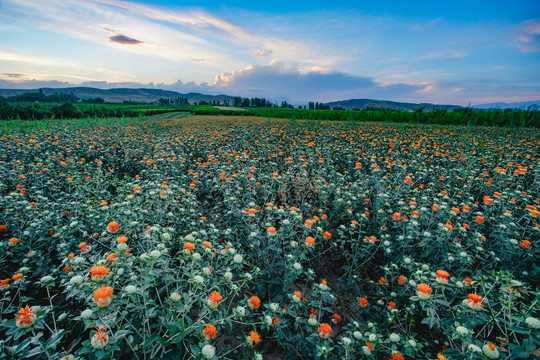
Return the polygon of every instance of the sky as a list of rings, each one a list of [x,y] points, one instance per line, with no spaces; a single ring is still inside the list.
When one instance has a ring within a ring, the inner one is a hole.
[[[540,1],[497,1],[351,1],[333,0],[249,2],[126,0],[0,0],[0,88],[24,88],[86,86],[104,88],[127,87],[159,88],[183,93],[194,92],[260,97],[300,104],[309,101],[327,102],[355,98],[465,105],[498,102],[514,102],[540,99]]]

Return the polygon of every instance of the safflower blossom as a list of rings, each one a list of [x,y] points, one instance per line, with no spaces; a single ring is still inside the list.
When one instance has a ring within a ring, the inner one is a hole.
[[[464,300],[463,299],[463,303],[469,307],[471,309],[476,311],[484,308],[484,304],[482,303],[483,299],[482,296],[472,293],[473,294],[468,294],[468,298]]]
[[[110,273],[110,269],[104,266],[100,265],[99,266],[95,266],[90,269],[91,276],[92,280],[99,281],[103,279],[105,277]]]
[[[110,222],[107,226],[107,230],[111,233],[116,233],[119,229],[120,227],[118,223],[114,222]]]
[[[449,280],[449,276],[450,276],[448,272],[444,270],[437,270],[436,273],[436,282],[439,284],[444,285],[448,284]]]
[[[482,348],[483,353],[490,359],[495,359],[499,358],[499,352],[495,346],[495,345],[491,343],[486,343]]]
[[[29,307],[28,305],[23,308],[21,308],[16,316],[15,323],[18,328],[27,328],[33,325],[36,320],[36,312],[33,307]]]
[[[106,332],[107,328],[103,327],[93,332],[95,333],[91,339],[91,346],[95,349],[97,350],[102,349],[107,345],[109,341],[109,337],[107,333]]]
[[[99,307],[104,307],[110,305],[113,295],[114,290],[110,287],[106,286],[105,287],[101,287],[96,290],[93,295],[94,301]]]
[[[203,331],[203,335],[208,339],[210,340],[215,338],[217,334],[217,330],[213,325],[209,324],[207,325],[206,325]]]
[[[318,330],[318,333],[322,338],[327,339],[332,331],[332,329],[330,325],[326,323],[322,323],[324,324],[321,324]]]
[[[217,309],[218,306],[223,299],[223,296],[217,291],[213,291],[210,295],[207,301],[207,305],[212,309]]]
[[[251,346],[253,346],[257,344],[261,341],[260,335],[255,331],[251,331],[247,337],[246,338],[246,343]]]
[[[251,309],[256,309],[260,306],[261,302],[259,298],[256,296],[252,296],[249,300],[249,305]]]

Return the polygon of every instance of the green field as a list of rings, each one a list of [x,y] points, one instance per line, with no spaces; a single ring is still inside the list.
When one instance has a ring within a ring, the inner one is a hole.
[[[2,102],[0,106],[0,120],[45,120],[75,118],[140,117],[172,112],[184,111],[196,115],[220,115],[251,116],[288,119],[356,121],[453,125],[477,126],[520,127],[540,127],[540,110],[518,110],[506,111],[498,110],[480,111],[468,108],[453,112],[442,110],[409,112],[405,111],[365,110],[316,110],[272,107],[256,108],[249,107],[239,108],[217,107],[209,105],[184,105],[178,106],[146,104],[125,104],[111,103],[101,104],[79,103],[10,103]]]

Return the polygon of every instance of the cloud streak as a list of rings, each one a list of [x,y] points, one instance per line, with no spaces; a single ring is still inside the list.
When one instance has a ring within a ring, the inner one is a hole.
[[[141,41],[127,36],[126,35],[118,34],[120,35],[116,35],[109,37],[110,41],[121,44],[130,45],[137,45],[145,43]]]
[[[522,27],[520,32],[517,38],[519,48],[522,53],[534,53],[540,51],[540,19],[536,19],[528,22]]]

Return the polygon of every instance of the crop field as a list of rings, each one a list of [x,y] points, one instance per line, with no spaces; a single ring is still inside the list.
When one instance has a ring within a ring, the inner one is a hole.
[[[0,137],[0,358],[69,359],[495,359],[532,359],[539,356],[540,338],[540,130],[528,128],[495,128],[258,118],[247,116],[188,116],[165,114],[144,119],[41,121],[38,127],[4,127]]]

